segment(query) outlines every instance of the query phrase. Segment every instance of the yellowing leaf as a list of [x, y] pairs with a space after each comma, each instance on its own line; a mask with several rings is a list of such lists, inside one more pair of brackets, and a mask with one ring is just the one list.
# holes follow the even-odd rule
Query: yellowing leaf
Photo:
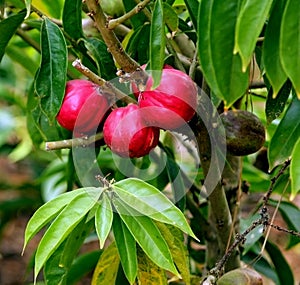
[[120, 260], [117, 249], [115, 243], [112, 243], [101, 255], [98, 262], [94, 272], [92, 280], [91, 285], [102, 285], [115, 284], [116, 279], [119, 266]]
[[162, 268], [158, 266], [149, 259], [143, 251], [139, 248], [138, 249], [138, 277], [137, 275], [138, 281], [138, 285], [165, 285], [167, 284], [167, 280], [165, 272]]

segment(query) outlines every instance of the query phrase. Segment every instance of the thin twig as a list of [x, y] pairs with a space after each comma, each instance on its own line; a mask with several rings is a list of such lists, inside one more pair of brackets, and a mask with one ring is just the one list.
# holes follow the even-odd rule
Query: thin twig
[[100, 86], [101, 90], [107, 95], [111, 95], [111, 98], [107, 98], [113, 103], [115, 103], [114, 96], [127, 104], [133, 103], [137, 102], [132, 98], [128, 96], [124, 93], [118, 89], [108, 81], [106, 81], [94, 73], [89, 69], [85, 66], [82, 63], [79, 59], [77, 59], [73, 62], [73, 66], [84, 75], [90, 79], [91, 81]]
[[290, 234], [299, 238], [300, 238], [300, 232], [295, 231], [293, 230], [289, 230], [277, 225], [270, 223], [268, 225], [273, 228], [279, 231], [280, 231]]
[[69, 149], [73, 147], [85, 147], [94, 143], [97, 141], [101, 140], [103, 138], [103, 134], [102, 132], [95, 135], [93, 135], [89, 137], [88, 136], [79, 138], [67, 139], [69, 140], [56, 141], [46, 142], [45, 146], [45, 150], [50, 151], [50, 150]]
[[119, 25], [123, 23], [127, 20], [131, 18], [135, 15], [137, 14], [145, 8], [145, 6], [152, 0], [145, 0], [139, 3], [131, 10], [120, 17], [115, 19], [109, 20], [108, 25], [108, 29], [112, 29], [111, 30], [115, 28]]

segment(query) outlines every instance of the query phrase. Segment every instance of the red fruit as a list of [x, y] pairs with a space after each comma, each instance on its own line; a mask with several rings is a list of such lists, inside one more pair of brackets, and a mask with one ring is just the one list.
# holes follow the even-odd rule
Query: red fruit
[[76, 79], [67, 82], [66, 86], [65, 95], [61, 108], [57, 116], [57, 120], [61, 126], [71, 131], [76, 130], [76, 133], [88, 133], [96, 130], [98, 126], [102, 121], [104, 116], [109, 108], [108, 102], [105, 96], [99, 92], [98, 86], [87, 80]]
[[[138, 89], [137, 85], [134, 83], [132, 83], [132, 91], [136, 99], [138, 99], [139, 95], [140, 95], [140, 91]], [[146, 88], [146, 90], [150, 90], [152, 85], [152, 81], [148, 80]], [[171, 65], [165, 64], [164, 63], [163, 69], [174, 69]], [[145, 64], [140, 67], [141, 69], [145, 70], [147, 65]]]
[[141, 157], [147, 155], [153, 148], [157, 146], [159, 139], [159, 130], [158, 128], [146, 126], [142, 118], [141, 108], [134, 104], [130, 104], [125, 107], [118, 108], [112, 111], [105, 121], [103, 129], [104, 140], [108, 147], [115, 153], [124, 157]]
[[173, 69], [163, 69], [160, 85], [154, 90], [150, 90], [153, 83], [152, 78], [149, 78], [146, 87], [146, 91], [141, 92], [139, 98], [139, 106], [142, 108], [148, 107], [146, 112], [142, 112], [146, 122], [150, 125], [156, 126], [165, 129], [175, 129], [180, 127], [190, 120], [194, 116], [197, 104], [197, 96], [198, 92], [195, 84], [189, 76], [179, 70]]

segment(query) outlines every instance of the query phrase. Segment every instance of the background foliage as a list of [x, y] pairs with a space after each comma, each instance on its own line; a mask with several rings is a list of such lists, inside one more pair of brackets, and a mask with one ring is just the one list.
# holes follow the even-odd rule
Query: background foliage
[[[34, 1], [2, 0], [0, 4], [0, 131], [0, 151], [14, 162], [29, 161], [37, 179], [33, 185], [22, 185], [19, 190], [21, 194], [17, 199], [0, 201], [0, 231], [19, 208], [34, 214], [27, 227], [25, 235], [25, 246], [38, 231], [47, 226], [47, 230], [39, 244], [35, 255], [34, 270], [35, 279], [43, 267], [44, 284], [73, 284], [88, 272], [93, 272], [92, 284], [134, 284], [138, 279], [139, 284], [165, 284], [172, 279], [174, 284], [180, 284], [179, 273], [186, 284], [196, 284], [209, 270], [207, 251], [203, 249], [209, 239], [209, 226], [213, 226], [209, 211], [221, 212], [200, 196], [199, 191], [206, 172], [202, 167], [194, 169], [192, 159], [181, 163], [172, 136], [166, 133], [160, 148], [167, 161], [165, 170], [157, 177], [147, 182], [125, 177], [114, 163], [110, 151], [102, 146], [97, 157], [97, 163], [105, 175], [109, 173], [118, 182], [107, 187], [96, 180], [97, 187], [83, 187], [75, 172], [72, 152], [68, 150], [44, 152], [44, 142], [71, 139], [71, 134], [59, 126], [55, 119], [62, 102], [67, 80], [84, 77], [71, 63], [77, 58], [93, 72], [106, 80], [115, 79], [117, 68], [128, 69], [129, 63], [114, 61], [103, 37], [94, 25], [87, 5], [79, 0]], [[239, 203], [242, 191], [253, 194], [274, 193], [268, 203], [268, 208], [280, 212], [290, 234], [286, 248], [291, 249], [299, 244], [300, 214], [298, 206], [293, 202], [300, 189], [300, 120], [300, 71], [298, 62], [300, 58], [299, 35], [300, 7], [299, 0], [200, 0], [155, 0], [148, 3], [145, 9], [128, 19], [114, 30], [127, 54], [141, 65], [148, 62], [150, 70], [161, 70], [165, 62], [188, 73], [209, 96], [220, 112], [229, 108], [245, 109], [256, 114], [267, 128], [265, 147], [256, 154], [241, 158], [241, 176], [233, 183], [239, 189], [235, 194]], [[268, 233], [260, 224], [240, 247], [240, 259], [277, 284], [294, 284], [293, 272], [277, 245], [267, 241]], [[171, 203], [162, 192], [179, 173], [181, 178], [173, 188], [173, 195], [184, 189], [186, 180], [197, 172], [197, 177], [187, 195], [168, 211], [156, 213], [157, 208], [144, 197], [155, 195], [161, 203]], [[100, 1], [103, 10], [114, 19], [137, 6], [135, 0], [119, 1]], [[242, 218], [237, 218], [241, 233], [256, 220], [260, 218], [263, 201], [259, 200], [252, 213], [242, 212]], [[99, 238], [100, 249], [80, 256], [77, 252], [89, 238]], [[151, 169], [148, 156], [134, 161], [135, 165]], [[118, 207], [130, 213], [140, 212], [138, 216], [127, 216], [121, 211], [112, 211]], [[153, 74], [155, 84], [159, 84], [161, 72]], [[97, 204], [90, 197], [91, 193], [102, 200]], [[214, 256], [213, 264], [219, 261], [222, 256]], [[282, 174], [279, 169], [290, 160]], [[253, 263], [263, 247], [263, 255]], [[7, 185], [1, 185], [1, 191], [7, 189]], [[192, 121], [191, 128], [198, 133]], [[120, 199], [112, 199], [115, 193]], [[227, 200], [230, 207], [235, 204]], [[211, 231], [218, 236], [219, 231]], [[184, 214], [189, 218], [187, 224]]]

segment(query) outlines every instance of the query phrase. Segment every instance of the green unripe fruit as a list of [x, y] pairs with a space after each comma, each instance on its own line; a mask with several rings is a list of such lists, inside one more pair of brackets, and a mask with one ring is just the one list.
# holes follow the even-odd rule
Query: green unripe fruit
[[262, 123], [258, 117], [252, 113], [247, 111], [241, 110], [231, 110], [223, 113], [220, 116], [224, 126], [226, 134], [226, 138], [227, 150], [229, 154], [237, 156], [242, 156], [251, 154], [257, 152], [263, 145], [265, 141], [265, 129]]

